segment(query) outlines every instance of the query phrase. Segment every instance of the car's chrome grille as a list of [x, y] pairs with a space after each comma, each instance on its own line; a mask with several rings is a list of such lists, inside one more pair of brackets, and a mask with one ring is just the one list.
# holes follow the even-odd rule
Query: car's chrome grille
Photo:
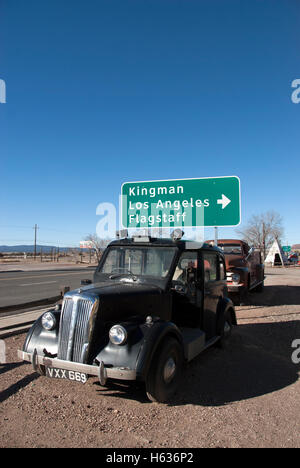
[[87, 335], [89, 331], [89, 320], [95, 301], [77, 296], [64, 298], [61, 316], [60, 325], [58, 344], [58, 359], [67, 360], [77, 362], [82, 362], [83, 358], [84, 345], [88, 338]]
[[62, 311], [61, 315], [59, 335], [58, 352], [58, 359], [66, 360], [67, 358], [68, 347], [70, 331], [71, 323], [72, 319], [73, 303], [73, 299], [65, 299], [63, 303]]
[[87, 326], [92, 308], [92, 302], [88, 300], [79, 300], [77, 304], [77, 318], [75, 326], [73, 344], [73, 362], [81, 362], [82, 358], [83, 345], [87, 340], [86, 334], [87, 330]]

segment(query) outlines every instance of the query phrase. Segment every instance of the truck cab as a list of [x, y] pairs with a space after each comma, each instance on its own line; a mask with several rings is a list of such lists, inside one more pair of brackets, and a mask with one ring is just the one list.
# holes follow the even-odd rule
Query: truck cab
[[42, 315], [29, 331], [22, 350], [18, 352], [19, 358], [32, 362], [35, 371], [48, 377], [65, 378], [85, 383], [89, 375], [97, 376], [102, 386], [111, 379], [144, 381], [149, 400], [162, 402], [168, 401], [179, 387], [184, 362], [189, 362], [208, 347], [216, 344], [222, 346], [230, 337], [232, 329], [237, 323], [234, 306], [227, 293], [226, 268], [225, 258], [221, 249], [206, 244], [178, 239], [161, 239], [144, 236], [131, 237], [112, 241], [105, 251], [95, 271], [93, 282], [65, 294], [62, 304]]
[[[262, 259], [261, 253], [259, 249], [252, 248], [245, 242], [238, 239], [218, 239], [218, 247], [223, 251], [226, 264], [227, 276], [227, 282], [229, 294], [236, 305], [239, 305], [246, 301], [248, 292], [253, 291], [261, 292], [263, 289], [265, 276], [264, 273], [264, 265]], [[206, 241], [210, 243], [213, 241]]]

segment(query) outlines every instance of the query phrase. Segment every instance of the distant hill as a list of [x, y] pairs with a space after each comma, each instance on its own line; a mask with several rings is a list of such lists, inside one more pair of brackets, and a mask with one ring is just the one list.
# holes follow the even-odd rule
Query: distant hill
[[[33, 253], [34, 251], [34, 246], [32, 245], [16, 245], [12, 246], [0, 245], [0, 252], [4, 253], [11, 252], [20, 252]], [[36, 252], [39, 254], [42, 248], [43, 253], [51, 253], [52, 249], [57, 249], [57, 246], [53, 246], [37, 245], [36, 248]], [[62, 252], [66, 252], [71, 249], [75, 250], [74, 249], [74, 247], [59, 247], [59, 251]], [[87, 249], [80, 249], [84, 251]]]

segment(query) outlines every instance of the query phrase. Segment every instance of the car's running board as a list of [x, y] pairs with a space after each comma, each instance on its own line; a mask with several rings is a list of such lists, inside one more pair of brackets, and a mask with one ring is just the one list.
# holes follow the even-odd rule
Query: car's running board
[[205, 343], [205, 348], [203, 349], [206, 349], [212, 346], [219, 341], [221, 337], [219, 336], [217, 336], [209, 340]]
[[249, 287], [249, 291], [251, 291], [264, 282], [264, 280], [260, 280], [262, 281], [259, 281], [255, 283]]
[[206, 341], [205, 338], [205, 334], [202, 330], [198, 329], [190, 328], [182, 328], [181, 330], [183, 338], [184, 350], [185, 357], [189, 363], [193, 359], [206, 349], [216, 343], [221, 337], [218, 336]]

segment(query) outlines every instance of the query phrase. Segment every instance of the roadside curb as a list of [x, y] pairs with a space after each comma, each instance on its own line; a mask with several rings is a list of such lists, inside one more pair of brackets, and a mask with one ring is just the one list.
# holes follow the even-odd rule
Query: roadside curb
[[19, 313], [14, 314], [7, 317], [0, 317], [0, 339], [1, 339], [28, 331], [36, 320], [42, 315], [42, 313], [48, 310], [48, 308], [43, 308], [33, 311], [28, 311], [21, 314]]
[[15, 311], [32, 308], [35, 307], [47, 305], [52, 305], [62, 299], [62, 295], [58, 295], [60, 296], [55, 296], [50, 298], [40, 299], [42, 300], [33, 301], [21, 304], [5, 306], [4, 307], [0, 307], [0, 316], [10, 312]]
[[20, 270], [20, 269], [18, 270], [0, 270], [0, 274], [3, 273], [8, 273], [6, 272], [13, 273], [19, 273], [24, 271], [25, 270]]
[[25, 273], [31, 272], [36, 273], [48, 271], [51, 272], [72, 271], [74, 270], [78, 271], [83, 270], [81, 271], [87, 270], [91, 270], [96, 269], [97, 265], [89, 266], [80, 266], [76, 265], [72, 266], [66, 266], [68, 265], [64, 266], [60, 267], [62, 268], [52, 267], [54, 268], [34, 269], [35, 268], [30, 269], [2, 270], [0, 270], [0, 274], [9, 273], [20, 273], [27, 272]]

